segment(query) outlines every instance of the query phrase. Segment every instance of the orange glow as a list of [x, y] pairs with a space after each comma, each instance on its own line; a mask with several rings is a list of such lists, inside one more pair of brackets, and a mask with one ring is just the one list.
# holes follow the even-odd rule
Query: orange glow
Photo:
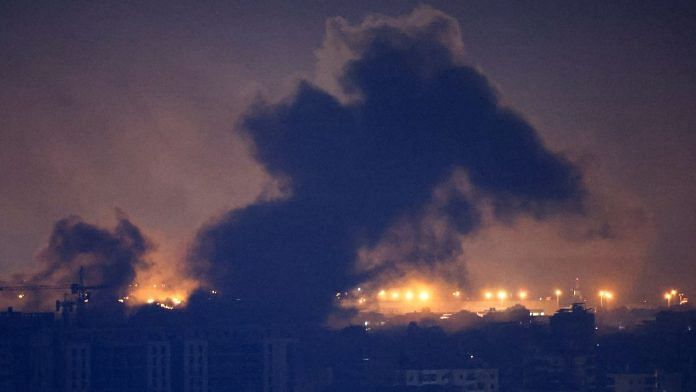
[[423, 310], [423, 304], [437, 307], [450, 305], [445, 305], [453, 297], [440, 298], [439, 293], [452, 293], [451, 288], [444, 285], [440, 286], [433, 283], [426, 283], [420, 280], [413, 279], [399, 282], [394, 285], [386, 284], [375, 287], [365, 283], [360, 286], [361, 291], [357, 291], [357, 286], [352, 290], [346, 292], [345, 296], [339, 295], [341, 307], [360, 307], [360, 311], [370, 311], [394, 313], [405, 313]]
[[614, 295], [612, 292], [605, 290], [601, 290], [600, 292], [599, 290], [599, 295], [601, 298], [608, 299], [612, 299]]
[[163, 304], [170, 307], [180, 307], [185, 306], [190, 294], [201, 287], [202, 282], [188, 275], [186, 265], [187, 243], [172, 243], [171, 238], [164, 238], [161, 233], [150, 233], [156, 243], [167, 245], [159, 247], [154, 251], [148, 254], [148, 262], [137, 268], [135, 278], [131, 283], [123, 303], [128, 306], [137, 306], [154, 303]]
[[[502, 308], [518, 304], [523, 304], [530, 309], [537, 309], [544, 314], [551, 314], [561, 307], [567, 305], [562, 299], [566, 298], [570, 303], [570, 295], [557, 286], [545, 295], [527, 289], [528, 284], [520, 284], [517, 290], [509, 290], [501, 285], [487, 285], [477, 294], [464, 286], [444, 280], [427, 280], [414, 277], [391, 281], [383, 281], [376, 284], [369, 282], [361, 282], [360, 291], [357, 286], [346, 288], [336, 294], [339, 299], [335, 302], [339, 307], [356, 309], [360, 315], [371, 311], [386, 316], [416, 313], [430, 313], [439, 317], [464, 310], [482, 315], [494, 308]], [[595, 291], [597, 302], [597, 309], [608, 309], [621, 299], [617, 292], [601, 287], [601, 290]], [[149, 299], [151, 303], [158, 305], [163, 304], [176, 308], [185, 305], [185, 297], [174, 295], [167, 300], [152, 295], [130, 300], [144, 302]], [[678, 290], [675, 296], [671, 289], [661, 292], [659, 298], [664, 298], [663, 306], [668, 300], [667, 306], [673, 305], [681, 294]], [[146, 285], [142, 283], [140, 287], [147, 287], [152, 290], [152, 284], [157, 284], [157, 288], [169, 289], [175, 285], [156, 283]], [[127, 304], [128, 297], [123, 297], [123, 302]], [[509, 287], [514, 287], [512, 282]]]
[[[511, 291], [501, 286], [488, 285], [479, 293], [478, 298], [471, 298], [461, 285], [443, 280], [434, 280], [428, 281], [418, 277], [412, 277], [394, 281], [364, 282], [351, 288], [345, 288], [339, 292], [337, 304], [344, 308], [356, 308], [360, 313], [367, 312], [374, 312], [386, 315], [393, 315], [406, 314], [417, 312], [433, 312], [439, 315], [465, 310], [478, 313], [488, 311], [491, 307], [500, 308], [517, 303], [521, 303], [541, 309], [548, 313], [555, 311], [554, 304], [546, 302], [551, 300], [558, 306], [560, 295], [556, 297], [535, 297], [523, 284], [517, 290]], [[560, 289], [553, 289], [551, 293], [562, 294]], [[177, 306], [176, 302], [172, 300], [166, 305]], [[605, 303], [612, 297], [603, 297]], [[156, 296], [156, 303], [162, 303]]]
[[127, 296], [120, 299], [119, 302], [132, 306], [137, 306], [145, 304], [151, 304], [155, 303], [162, 304], [173, 307], [177, 307], [185, 305], [185, 300], [193, 290], [191, 285], [184, 280], [181, 285], [177, 285], [176, 288], [172, 285], [162, 284], [139, 284], [135, 283], [130, 285], [130, 290]]

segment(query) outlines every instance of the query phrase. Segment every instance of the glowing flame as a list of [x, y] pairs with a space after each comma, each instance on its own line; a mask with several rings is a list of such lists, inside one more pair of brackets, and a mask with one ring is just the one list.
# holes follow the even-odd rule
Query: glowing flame
[[135, 279], [130, 285], [128, 293], [121, 302], [129, 306], [138, 306], [146, 304], [164, 304], [168, 307], [184, 306], [191, 293], [200, 288], [201, 282], [191, 277], [187, 273], [186, 265], [187, 243], [173, 244], [170, 238], [156, 238], [161, 234], [155, 233], [149, 233], [155, 237], [154, 243], [167, 245], [158, 248], [148, 255], [148, 264], [137, 269]]

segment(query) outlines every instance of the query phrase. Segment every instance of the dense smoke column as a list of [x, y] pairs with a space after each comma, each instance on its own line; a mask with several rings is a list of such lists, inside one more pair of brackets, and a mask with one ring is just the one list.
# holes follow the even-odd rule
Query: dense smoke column
[[[116, 304], [117, 299], [127, 294], [129, 285], [133, 282], [137, 268], [146, 267], [145, 255], [152, 247], [139, 228], [124, 217], [120, 217], [115, 228], [110, 230], [87, 223], [74, 215], [57, 221], [55, 224], [47, 246], [39, 255], [39, 260], [43, 265], [42, 270], [24, 281], [30, 284], [69, 285], [77, 282], [80, 268], [84, 268], [85, 285], [90, 286], [104, 286], [93, 292], [90, 302], [98, 305]], [[55, 300], [56, 293], [41, 292], [39, 296], [32, 296], [29, 300], [34, 301], [34, 305], [39, 305], [38, 300], [45, 304]]]
[[[435, 12], [430, 23], [408, 29], [386, 24], [366, 27], [359, 33], [361, 47], [354, 59], [346, 63], [339, 81], [344, 93], [354, 98], [345, 103], [307, 82], [301, 84], [292, 98], [278, 105], [260, 103], [251, 110], [243, 121], [243, 128], [254, 146], [256, 159], [273, 175], [288, 179], [292, 193], [284, 201], [266, 202], [233, 212], [200, 233], [197, 256], [210, 262], [217, 286], [254, 303], [259, 318], [316, 322], [326, 316], [333, 293], [361, 279], [351, 271], [358, 247], [374, 245], [395, 220], [409, 214], [418, 214], [429, 202], [434, 188], [448, 179], [456, 168], [464, 169], [475, 192], [491, 202], [497, 215], [508, 219], [518, 214], [531, 214], [540, 218], [561, 210], [581, 211], [583, 191], [579, 172], [570, 162], [546, 149], [533, 128], [519, 116], [500, 105], [495, 91], [480, 72], [455, 60], [452, 50], [432, 33], [438, 26], [452, 21]], [[464, 194], [453, 194], [451, 201], [441, 209], [451, 219], [451, 229], [463, 235], [477, 228], [475, 205]]]

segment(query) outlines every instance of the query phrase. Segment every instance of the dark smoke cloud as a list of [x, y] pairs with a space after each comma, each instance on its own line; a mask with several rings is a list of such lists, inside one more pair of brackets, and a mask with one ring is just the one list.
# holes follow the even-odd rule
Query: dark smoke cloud
[[[56, 222], [46, 248], [40, 252], [39, 261], [44, 265], [41, 271], [25, 279], [25, 284], [57, 285], [69, 285], [77, 282], [80, 268], [84, 268], [85, 285], [99, 285], [104, 287], [93, 291], [90, 301], [99, 304], [115, 304], [117, 299], [125, 295], [136, 274], [136, 268], [148, 266], [144, 258], [152, 246], [139, 229], [125, 217], [120, 216], [114, 229], [110, 230], [87, 223], [77, 216], [70, 216]], [[55, 300], [56, 293], [40, 292], [37, 296], [34, 292], [27, 300], [49, 303]]]
[[[456, 169], [464, 169], [475, 192], [493, 205], [497, 216], [509, 219], [524, 213], [540, 218], [558, 211], [580, 211], [584, 193], [579, 172], [569, 161], [545, 148], [535, 130], [517, 114], [501, 105], [496, 91], [479, 71], [462, 63], [442, 35], [455, 31], [452, 20], [435, 11], [423, 17], [423, 10], [417, 23], [407, 26], [373, 21], [359, 28], [360, 50], [345, 64], [339, 77], [342, 93], [352, 99], [342, 99], [304, 81], [291, 98], [281, 104], [258, 103], [243, 120], [242, 127], [254, 145], [256, 159], [274, 176], [287, 179], [292, 191], [286, 200], [260, 203], [228, 214], [217, 223], [201, 230], [197, 255], [212, 263], [216, 275], [210, 279], [244, 299], [254, 300], [259, 317], [317, 322], [327, 314], [333, 293], [363, 278], [352, 273], [358, 247], [375, 245], [389, 227], [407, 215], [418, 216], [430, 204], [434, 188], [446, 182]], [[478, 227], [476, 207], [466, 195], [456, 192], [437, 212], [448, 217], [448, 227], [462, 235]]]

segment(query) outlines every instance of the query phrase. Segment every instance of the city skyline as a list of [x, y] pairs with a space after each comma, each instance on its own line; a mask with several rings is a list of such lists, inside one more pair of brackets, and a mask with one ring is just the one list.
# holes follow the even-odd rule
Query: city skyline
[[[78, 267], [85, 266], [88, 282], [116, 287], [109, 300], [125, 299], [139, 285], [139, 303], [184, 301], [195, 290], [217, 290], [247, 299], [265, 298], [268, 312], [320, 320], [331, 313], [333, 293], [365, 286], [379, 290], [417, 279], [477, 295], [487, 290], [569, 291], [576, 276], [589, 284], [587, 296], [602, 301], [599, 291], [611, 291], [622, 304], [665, 302], [668, 290], [696, 291], [696, 251], [692, 241], [696, 228], [693, 113], [696, 48], [689, 38], [694, 32], [694, 6], [686, 2], [593, 3], [561, 6], [555, 3], [373, 3], [307, 2], [297, 8], [281, 2], [192, 4], [184, 1], [107, 4], [6, 3], [0, 8], [1, 32], [3, 125], [0, 152], [0, 280], [6, 284], [73, 284]], [[488, 120], [482, 137], [469, 123]]]

